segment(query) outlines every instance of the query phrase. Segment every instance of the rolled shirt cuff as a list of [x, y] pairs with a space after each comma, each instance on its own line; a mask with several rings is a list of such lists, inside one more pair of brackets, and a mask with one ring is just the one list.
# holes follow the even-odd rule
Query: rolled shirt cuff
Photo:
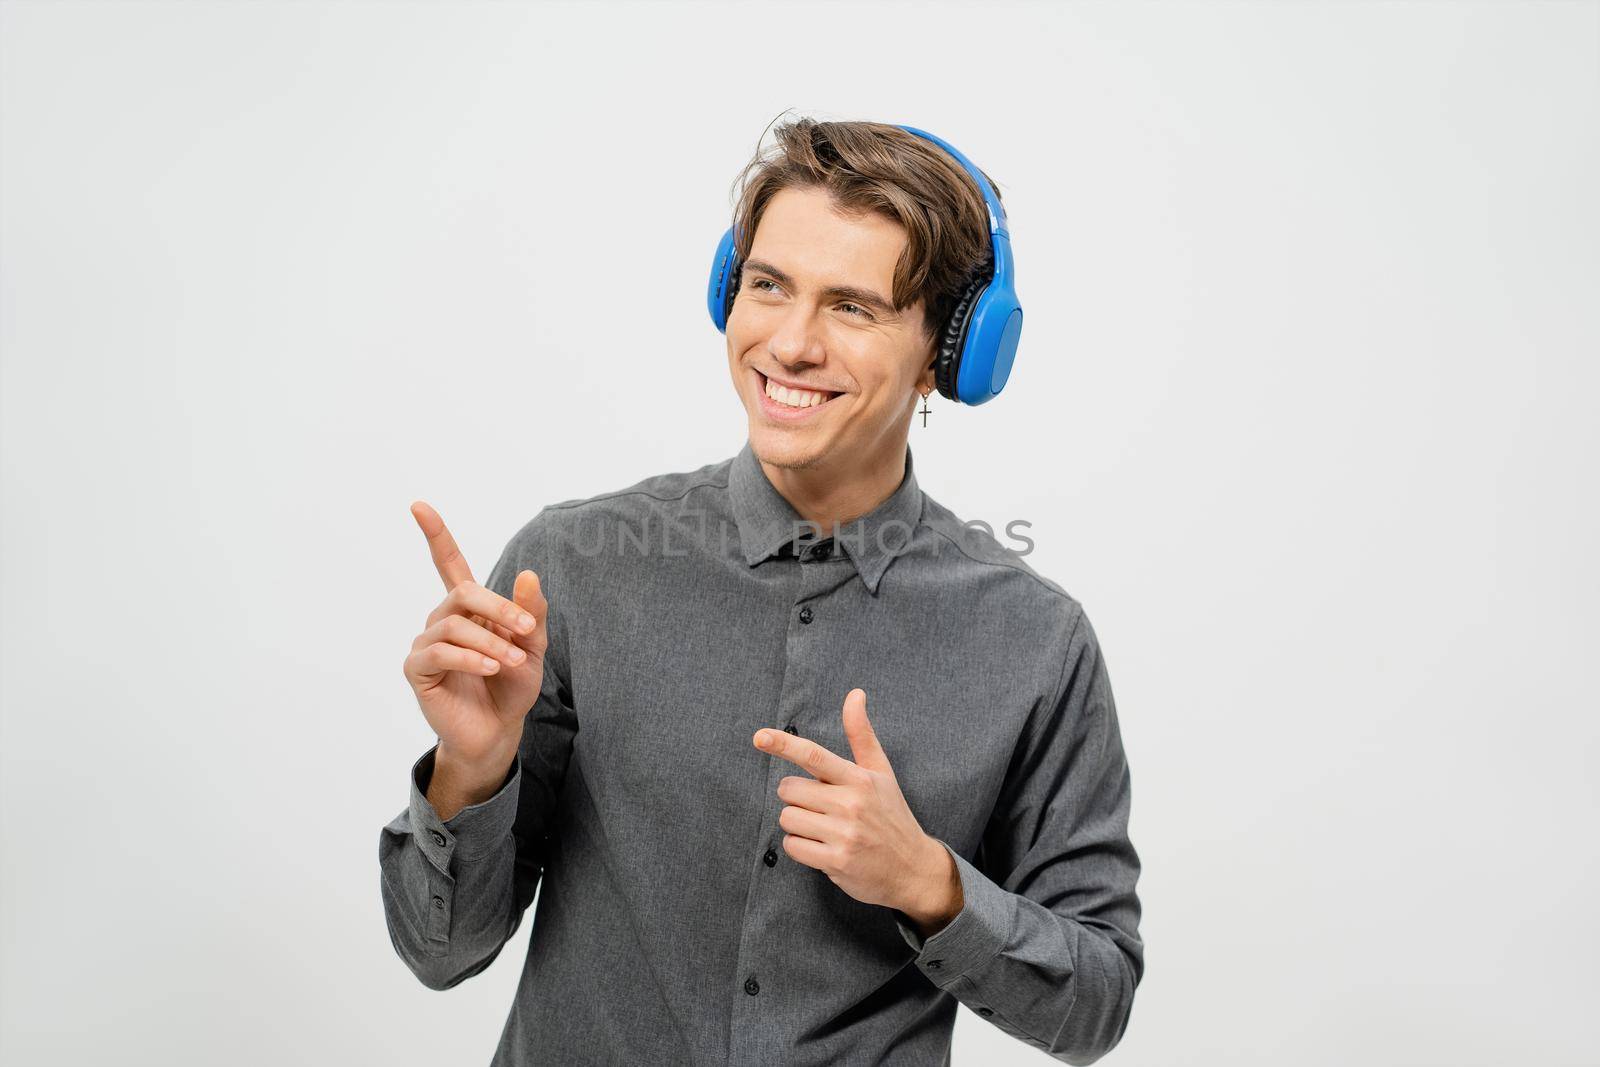
[[433, 772], [437, 749], [437, 744], [418, 759], [412, 768], [407, 816], [418, 847], [433, 865], [449, 875], [451, 856], [458, 856], [464, 860], [471, 860], [496, 849], [511, 832], [517, 811], [520, 780], [520, 758], [514, 759], [499, 790], [490, 798], [462, 809], [446, 822], [442, 820], [425, 795]]
[[942, 929], [925, 939], [900, 911], [895, 912], [897, 925], [908, 945], [918, 953], [915, 961], [921, 971], [936, 985], [943, 987], [966, 975], [996, 957], [1006, 942], [1014, 910], [1013, 897], [941, 840], [941, 844], [954, 859], [964, 897], [962, 910]]

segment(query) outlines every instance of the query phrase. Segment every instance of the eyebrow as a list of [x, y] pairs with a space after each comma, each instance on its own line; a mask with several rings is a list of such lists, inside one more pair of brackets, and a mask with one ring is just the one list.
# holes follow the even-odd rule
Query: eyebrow
[[[853, 286], [835, 285], [823, 289], [824, 296], [857, 303], [888, 317], [894, 317], [897, 313], [888, 301], [873, 291]], [[750, 270], [768, 275], [778, 283], [793, 288], [795, 283], [792, 277], [772, 264], [758, 260], [751, 260], [743, 264], [741, 271]]]

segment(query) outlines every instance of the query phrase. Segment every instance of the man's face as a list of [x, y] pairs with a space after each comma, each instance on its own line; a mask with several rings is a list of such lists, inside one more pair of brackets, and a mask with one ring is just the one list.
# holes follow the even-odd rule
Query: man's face
[[[907, 238], [901, 225], [876, 213], [852, 218], [838, 214], [826, 190], [783, 189], [769, 202], [758, 227], [725, 330], [733, 382], [747, 410], [752, 450], [760, 460], [778, 467], [804, 468], [837, 465], [842, 469], [900, 455], [917, 395], [933, 387], [932, 344], [923, 337], [923, 306], [920, 300], [897, 315], [889, 306], [894, 270]], [[822, 394], [809, 396], [771, 392], [778, 384]]]

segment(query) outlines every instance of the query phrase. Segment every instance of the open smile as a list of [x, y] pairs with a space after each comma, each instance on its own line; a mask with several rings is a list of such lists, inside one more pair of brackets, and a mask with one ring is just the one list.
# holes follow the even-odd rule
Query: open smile
[[786, 422], [802, 422], [815, 418], [833, 402], [844, 394], [836, 391], [787, 387], [771, 380], [767, 376], [752, 368], [752, 372], [755, 376], [761, 410], [772, 420]]

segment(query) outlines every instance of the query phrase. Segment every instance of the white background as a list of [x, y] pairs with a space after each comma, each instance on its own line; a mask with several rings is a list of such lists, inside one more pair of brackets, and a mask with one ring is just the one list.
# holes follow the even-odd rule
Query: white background
[[[3, 720], [0, 724], [0, 1058], [9, 1064], [487, 1063], [510, 1005], [533, 912], [491, 970], [444, 995], [423, 989], [390, 948], [378, 895], [378, 831], [404, 806], [408, 767], [433, 741], [399, 666], [442, 589], [407, 507], [417, 497], [438, 506], [480, 573], [541, 505], [720, 460], [743, 444], [745, 423], [703, 302], [709, 257], [730, 216], [730, 182], [778, 113], [909, 123], [945, 136], [998, 180], [1009, 209], [1027, 326], [1005, 395], [977, 410], [940, 402], [912, 438], [923, 488], [964, 518], [1033, 522], [1031, 564], [1082, 600], [1105, 645], [1133, 777], [1148, 967], [1115, 1065], [1600, 1063], [1597, 811], [1597, 342], [1600, 8], [1592, 3], [953, 5], [13, 3], [3, 5], [3, 290]], [[958, 1064], [1050, 1062], [963, 1009], [955, 1036]]]

